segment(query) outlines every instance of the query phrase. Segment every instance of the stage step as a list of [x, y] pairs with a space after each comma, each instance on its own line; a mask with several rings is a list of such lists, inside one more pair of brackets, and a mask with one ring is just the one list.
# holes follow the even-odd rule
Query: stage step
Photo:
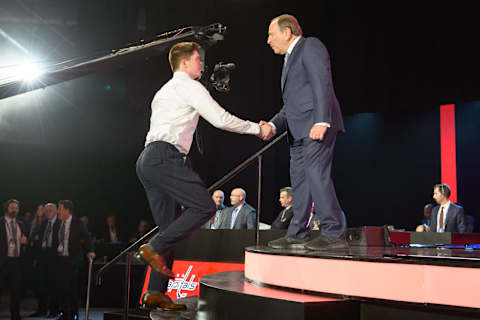
[[343, 299], [312, 295], [254, 285], [245, 281], [243, 271], [231, 271], [218, 273], [205, 276], [200, 279], [200, 296], [198, 304], [198, 317], [201, 313], [203, 319], [227, 319], [231, 320], [240, 319], [314, 319], [359, 319], [359, 303], [347, 299]]

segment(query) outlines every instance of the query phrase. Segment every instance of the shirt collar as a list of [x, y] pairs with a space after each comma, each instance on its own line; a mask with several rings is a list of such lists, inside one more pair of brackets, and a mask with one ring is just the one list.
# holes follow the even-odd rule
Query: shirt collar
[[57, 217], [56, 214], [54, 217], [48, 220], [49, 222], [54, 223], [56, 221]]
[[189, 75], [185, 72], [181, 71], [175, 71], [173, 75], [174, 78], [184, 78], [191, 79]]
[[68, 219], [64, 220], [65, 224], [65, 225], [70, 224], [72, 219], [73, 215], [70, 215]]
[[298, 36], [290, 45], [287, 50], [287, 54], [289, 54], [289, 56], [292, 52], [295, 46], [299, 40], [300, 40], [301, 36]]
[[13, 222], [11, 221], [16, 221], [16, 219], [14, 218], [7, 217], [5, 214], [5, 220], [9, 223]]
[[442, 207], [443, 207], [445, 212], [447, 211], [450, 205], [451, 201], [449, 200], [448, 202], [443, 205], [439, 206]]

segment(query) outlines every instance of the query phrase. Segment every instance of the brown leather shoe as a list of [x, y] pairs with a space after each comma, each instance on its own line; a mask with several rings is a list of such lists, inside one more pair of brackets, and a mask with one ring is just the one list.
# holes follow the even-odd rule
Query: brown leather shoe
[[154, 270], [165, 276], [170, 278], [174, 278], [176, 276], [172, 272], [166, 265], [163, 255], [156, 253], [153, 249], [150, 244], [143, 244], [138, 250], [134, 256], [140, 261], [151, 266]]
[[168, 296], [162, 293], [152, 292], [146, 291], [142, 299], [142, 308], [147, 309], [161, 309], [165, 311], [178, 311], [187, 310], [186, 305], [174, 303]]

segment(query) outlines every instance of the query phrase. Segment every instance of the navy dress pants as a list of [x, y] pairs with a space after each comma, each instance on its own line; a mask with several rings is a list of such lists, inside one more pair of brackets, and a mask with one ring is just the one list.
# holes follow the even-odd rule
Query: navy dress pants
[[338, 238], [344, 234], [346, 226], [336, 194], [331, 176], [331, 167], [336, 137], [336, 133], [333, 129], [328, 129], [322, 141], [312, 139], [308, 137], [300, 140], [295, 140], [290, 147], [290, 173], [293, 197], [292, 208], [293, 206], [294, 215], [288, 229], [287, 236], [295, 238], [302, 239], [309, 233], [308, 224], [312, 202], [313, 200], [315, 204], [315, 215], [320, 219], [322, 234], [326, 236]]
[[[136, 165], [137, 175], [144, 187], [155, 223], [159, 228], [159, 232], [150, 240], [150, 244], [156, 252], [164, 254], [168, 265], [171, 269], [173, 261], [173, 246], [207, 222], [216, 213], [216, 207], [201, 178], [187, 165], [188, 161], [186, 155], [180, 152], [171, 144], [161, 141], [157, 141], [147, 145], [138, 158]], [[152, 270], [148, 290], [162, 292], [167, 290], [168, 279]]]

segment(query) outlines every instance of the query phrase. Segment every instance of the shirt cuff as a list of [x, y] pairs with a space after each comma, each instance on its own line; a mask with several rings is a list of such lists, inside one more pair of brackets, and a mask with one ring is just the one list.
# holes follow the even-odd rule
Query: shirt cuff
[[315, 125], [320, 126], [324, 126], [330, 128], [331, 126], [329, 123], [325, 122], [321, 122], [319, 123], [315, 123]]
[[273, 122], [268, 122], [268, 124], [270, 124], [273, 128], [275, 135], [276, 133], [276, 127]]

